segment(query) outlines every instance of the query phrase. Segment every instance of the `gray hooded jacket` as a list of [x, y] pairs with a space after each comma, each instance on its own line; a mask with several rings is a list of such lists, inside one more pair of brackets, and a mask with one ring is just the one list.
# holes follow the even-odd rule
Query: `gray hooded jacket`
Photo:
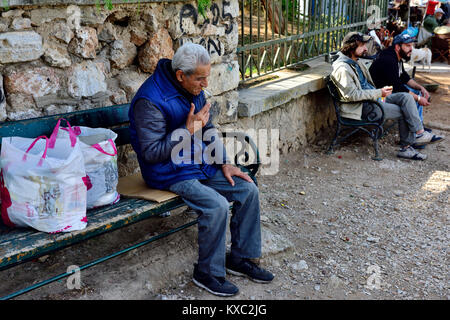
[[[333, 70], [331, 74], [331, 79], [337, 88], [344, 103], [340, 104], [341, 117], [359, 120], [361, 120], [362, 109], [364, 100], [376, 100], [382, 97], [382, 89], [362, 89], [358, 74], [354, 66], [353, 66], [347, 62], [349, 58], [342, 53], [338, 52], [339, 57], [333, 64]], [[370, 74], [364, 63], [358, 60], [357, 62], [368, 82], [375, 87]]]

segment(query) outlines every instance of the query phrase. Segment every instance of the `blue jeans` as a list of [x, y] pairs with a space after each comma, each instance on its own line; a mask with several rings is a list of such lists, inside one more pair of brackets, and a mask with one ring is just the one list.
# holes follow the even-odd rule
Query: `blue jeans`
[[[421, 120], [423, 124], [423, 106], [421, 106], [417, 101], [417, 107], [420, 119], [422, 119]], [[410, 91], [417, 95], [421, 96], [421, 92], [418, 90], [412, 88], [405, 84], [405, 87]]]
[[213, 177], [205, 180], [192, 179], [178, 182], [170, 186], [169, 190], [181, 196], [185, 203], [192, 209], [199, 212], [198, 225], [198, 270], [219, 277], [225, 277], [226, 233], [228, 212], [230, 206], [229, 202], [234, 202], [230, 222], [231, 244], [231, 255], [240, 258], [257, 258], [261, 256], [261, 239], [260, 218], [259, 191], [255, 184], [246, 181], [238, 177], [232, 177], [236, 184], [232, 186], [224, 176], [221, 169]]

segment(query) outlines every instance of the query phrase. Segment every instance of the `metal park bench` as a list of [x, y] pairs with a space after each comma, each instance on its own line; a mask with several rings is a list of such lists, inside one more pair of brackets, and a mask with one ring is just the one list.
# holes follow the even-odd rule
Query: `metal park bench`
[[[176, 197], [161, 203], [133, 198], [126, 198], [121, 195], [121, 200], [115, 204], [93, 209], [87, 211], [88, 224], [84, 230], [52, 234], [41, 232], [28, 228], [10, 228], [0, 223], [0, 271], [64, 248], [68, 246], [149, 218], [157, 216], [185, 205], [181, 197]], [[129, 104], [120, 105], [93, 109], [18, 121], [9, 121], [0, 123], [0, 137], [18, 136], [31, 138], [43, 135], [49, 136], [60, 117], [67, 119], [72, 126], [81, 126], [109, 128], [118, 134], [116, 141], [116, 146], [122, 146], [130, 143], [128, 114]], [[258, 151], [250, 137], [242, 133], [233, 133], [231, 137], [236, 138], [243, 144], [243, 148], [236, 156], [234, 160], [236, 165], [249, 174], [256, 183], [255, 176], [259, 168], [260, 163]], [[82, 270], [121, 254], [162, 238], [196, 224], [196, 219], [179, 226], [108, 256], [92, 261], [78, 269]], [[2, 299], [9, 299], [49, 283], [70, 275], [72, 273], [65, 273], [9, 295]], [[249, 158], [249, 151], [254, 152], [256, 163], [245, 165], [239, 163], [238, 158], [243, 154], [247, 163]], [[224, 137], [229, 138], [230, 133]]]
[[[372, 158], [374, 160], [382, 160], [379, 154], [378, 140], [383, 136], [384, 130], [383, 126], [384, 124], [384, 111], [380, 104], [376, 101], [369, 101], [372, 108], [380, 108], [382, 115], [380, 119], [375, 121], [357, 120], [345, 118], [340, 115], [340, 111], [339, 104], [342, 103], [338, 90], [332, 80], [330, 76], [327, 76], [325, 81], [333, 101], [337, 122], [335, 135], [327, 151], [330, 155], [334, 152], [334, 148], [342, 142], [359, 131], [363, 131], [369, 135], [373, 142], [375, 154]], [[350, 128], [350, 132], [346, 133], [343, 137], [340, 137], [345, 128]], [[366, 102], [365, 100], [360, 102]]]

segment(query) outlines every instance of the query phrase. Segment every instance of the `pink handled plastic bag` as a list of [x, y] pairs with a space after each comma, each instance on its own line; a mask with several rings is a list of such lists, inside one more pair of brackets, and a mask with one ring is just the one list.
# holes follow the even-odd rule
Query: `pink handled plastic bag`
[[45, 136], [40, 136], [35, 139], [16, 137], [8, 137], [2, 138], [0, 161], [0, 189], [2, 201], [1, 208], [2, 219], [5, 224], [14, 227], [30, 227], [47, 233], [66, 232], [83, 229], [87, 226], [86, 211], [87, 188], [83, 180], [86, 174], [79, 142], [72, 145], [70, 139], [57, 139], [50, 149], [50, 140]]
[[[87, 194], [87, 209], [116, 203], [120, 200], [120, 196], [117, 190], [118, 179], [117, 152], [115, 141], [117, 135], [114, 131], [103, 128], [93, 128], [81, 126], [70, 127], [70, 125], [66, 128], [61, 128], [57, 134], [58, 137], [68, 137], [72, 140], [74, 135], [78, 138], [84, 159], [87, 177], [86, 181], [88, 189]], [[57, 136], [52, 133], [52, 137]]]

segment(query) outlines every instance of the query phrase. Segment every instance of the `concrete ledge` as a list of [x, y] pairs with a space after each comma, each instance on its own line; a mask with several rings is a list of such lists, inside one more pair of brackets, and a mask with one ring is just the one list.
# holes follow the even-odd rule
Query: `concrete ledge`
[[260, 113], [277, 107], [285, 104], [292, 100], [313, 92], [323, 89], [325, 86], [324, 78], [331, 73], [332, 69], [331, 64], [325, 62], [323, 58], [319, 58], [306, 63], [310, 68], [302, 72], [285, 70], [274, 73], [278, 78], [252, 87], [239, 90], [238, 117], [251, 117]]
[[[37, 6], [54, 5], [93, 5], [97, 4], [96, 0], [8, 0], [8, 8], [13, 8], [19, 6], [28, 6], [33, 5]], [[131, 0], [127, 2], [124, 0], [111, 0], [112, 4], [128, 4], [149, 3], [172, 2], [187, 2], [190, 0]], [[104, 1], [100, 0], [99, 2], [101, 7], [103, 7]], [[0, 1], [0, 7], [5, 7], [4, 3]]]

